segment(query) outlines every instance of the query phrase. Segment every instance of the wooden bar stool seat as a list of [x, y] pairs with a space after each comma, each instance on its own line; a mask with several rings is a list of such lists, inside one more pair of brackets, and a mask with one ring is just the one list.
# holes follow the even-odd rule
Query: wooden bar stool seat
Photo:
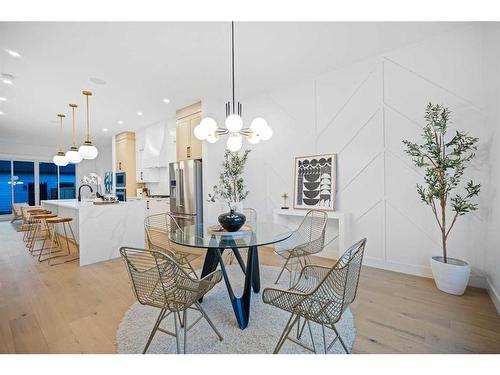
[[37, 230], [41, 220], [37, 218], [37, 215], [47, 214], [51, 214], [51, 211], [40, 208], [34, 208], [36, 209], [31, 208], [26, 211], [28, 216], [27, 219], [27, 231], [25, 232], [24, 239], [27, 247], [32, 254], [33, 247], [36, 240], [35, 233]]
[[[54, 218], [58, 216], [49, 212], [49, 213], [38, 213], [30, 215], [31, 229], [30, 240], [27, 245], [31, 255], [36, 255], [35, 252], [42, 252], [45, 248], [45, 243], [49, 236], [49, 231], [47, 226], [45, 220], [49, 218]], [[43, 240], [42, 247], [38, 249], [35, 249], [35, 245], [37, 240]]]
[[[47, 260], [50, 266], [57, 265], [73, 261], [79, 259], [79, 247], [74, 234], [71, 223], [74, 220], [70, 217], [53, 217], [44, 219], [49, 234], [49, 238], [51, 242], [51, 246], [48, 248], [50, 251], [48, 255], [49, 256], [42, 260], [42, 253], [41, 251], [38, 258], [40, 262]], [[59, 246], [54, 246], [54, 244], [58, 243], [56, 229], [56, 225], [61, 224], [64, 232], [65, 241], [67, 246], [66, 247], [67, 252], [63, 255], [53, 255], [53, 254], [64, 250], [62, 244], [57, 245]], [[71, 255], [71, 251], [68, 234], [67, 227], [68, 227], [70, 233], [78, 254], [78, 256], [56, 263], [51, 263], [51, 260], [57, 258], [66, 258]], [[55, 248], [60, 248], [60, 251], [51, 251]]]
[[67, 217], [55, 217], [57, 218], [53, 218], [47, 219], [47, 223], [51, 224], [55, 224], [62, 223], [70, 222], [74, 219]]

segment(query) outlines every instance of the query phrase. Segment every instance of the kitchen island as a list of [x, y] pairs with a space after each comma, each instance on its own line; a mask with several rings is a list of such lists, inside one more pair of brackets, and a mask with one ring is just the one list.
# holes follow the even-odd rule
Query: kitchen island
[[94, 205], [92, 201], [62, 200], [47, 200], [41, 202], [43, 208], [51, 211], [61, 217], [70, 217], [74, 220], [71, 223], [80, 252], [80, 266], [83, 266], [119, 257], [119, 247], [124, 246], [144, 248], [145, 244], [145, 232], [144, 228], [145, 208], [146, 203], [141, 200], [129, 201], [103, 205]]

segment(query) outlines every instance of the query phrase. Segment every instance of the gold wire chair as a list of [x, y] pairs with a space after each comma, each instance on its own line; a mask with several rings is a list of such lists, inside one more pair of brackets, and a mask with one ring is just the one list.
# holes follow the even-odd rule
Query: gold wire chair
[[[338, 339], [346, 353], [350, 353], [335, 326], [340, 319], [343, 313], [354, 300], [356, 296], [364, 251], [366, 243], [366, 237], [349, 248], [336, 263], [332, 268], [316, 265], [305, 265], [296, 284], [288, 290], [269, 288], [264, 289], [262, 296], [263, 302], [292, 313], [282, 333], [274, 350], [274, 354], [278, 353], [287, 339], [315, 353], [316, 349], [310, 323], [311, 321], [321, 325], [322, 331], [324, 353], [327, 353]], [[312, 344], [312, 348], [305, 344], [301, 339], [306, 323]], [[330, 344], [326, 344], [325, 327], [333, 330], [336, 336]], [[290, 332], [295, 325], [297, 325], [296, 337], [291, 337]], [[301, 327], [300, 318], [304, 320]]]
[[[160, 331], [176, 338], [177, 353], [181, 354], [181, 341], [180, 328], [183, 328], [183, 351], [185, 355], [187, 348], [187, 332], [204, 317], [222, 342], [222, 337], [198, 301], [222, 279], [221, 271], [217, 270], [201, 279], [193, 278], [175, 261], [171, 254], [158, 251], [126, 247], [121, 247], [120, 252], [126, 264], [134, 293], [139, 303], [158, 308], [160, 312], [142, 354], [145, 354], [156, 332]], [[160, 327], [161, 322], [171, 314], [174, 316], [175, 333]], [[201, 314], [197, 319], [188, 324], [188, 309], [196, 310]]]
[[173, 254], [176, 260], [188, 273], [198, 277], [198, 276], [191, 262], [203, 255], [202, 253], [195, 253], [189, 252], [170, 242], [168, 234], [175, 230], [183, 230], [181, 228], [173, 216], [168, 213], [161, 213], [146, 217], [144, 222], [149, 248], [160, 251], [168, 251]]
[[[253, 228], [255, 228], [257, 221], [257, 213], [255, 209], [251, 208], [243, 208], [243, 213], [246, 217], [246, 219], [245, 223], [249, 225]], [[232, 264], [235, 258], [234, 252], [232, 251], [228, 251], [228, 255], [227, 258], [226, 263], [230, 265]], [[240, 248], [239, 251], [242, 255], [246, 253], [246, 248], [245, 250]]]
[[297, 229], [292, 234], [289, 238], [284, 241], [276, 243], [274, 249], [275, 253], [286, 260], [275, 282], [277, 285], [281, 276], [286, 269], [289, 273], [289, 286], [290, 288], [295, 280], [295, 275], [306, 265], [311, 263], [309, 256], [321, 252], [324, 246], [326, 225], [328, 217], [324, 211], [314, 210], [310, 210], [306, 215]]

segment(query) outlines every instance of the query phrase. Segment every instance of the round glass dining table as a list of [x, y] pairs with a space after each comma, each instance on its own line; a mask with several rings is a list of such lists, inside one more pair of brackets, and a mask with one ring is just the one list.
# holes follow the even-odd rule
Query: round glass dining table
[[[288, 239], [292, 233], [286, 226], [265, 222], [251, 223], [238, 232], [213, 232], [214, 224], [191, 225], [170, 232], [169, 237], [172, 242], [184, 246], [207, 249], [201, 276], [202, 278], [214, 271], [220, 266], [234, 312], [240, 329], [246, 329], [249, 320], [252, 289], [254, 293], [260, 292], [260, 279], [258, 249], [261, 246], [271, 245]], [[228, 276], [222, 255], [224, 251], [232, 251], [245, 277], [243, 292], [240, 298], [235, 295]], [[248, 248], [246, 263], [238, 250], [242, 248]]]

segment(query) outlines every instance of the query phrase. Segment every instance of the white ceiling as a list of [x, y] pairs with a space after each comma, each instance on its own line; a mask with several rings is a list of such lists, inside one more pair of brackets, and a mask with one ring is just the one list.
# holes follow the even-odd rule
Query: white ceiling
[[[100, 144], [112, 134], [125, 130], [133, 130], [173, 116], [176, 109], [202, 98], [220, 98], [222, 107], [230, 94], [230, 22], [199, 23], [5, 23], [0, 23], [0, 73], [7, 73], [16, 77], [12, 87], [0, 82], [0, 97], [6, 97], [9, 101], [0, 103], [0, 139], [31, 144], [57, 145], [58, 126], [56, 114], [62, 112], [69, 116], [69, 102], [76, 102], [80, 107], [78, 112], [79, 144], [84, 138], [84, 99], [80, 92], [85, 89], [95, 92], [91, 102], [91, 121], [93, 142]], [[458, 23], [308, 23], [256, 23], [236, 23], [236, 74], [237, 94], [243, 98], [323, 73], [349, 63], [415, 42], [463, 25]], [[106, 85], [98, 85], [89, 81], [92, 76], [105, 80]], [[14, 50], [22, 54], [21, 59], [10, 56], [4, 49]], [[66, 119], [66, 146], [69, 141], [69, 117]], [[170, 98], [171, 104], [162, 103], [162, 98]], [[142, 111], [144, 116], [137, 116], [136, 111]], [[109, 133], [103, 133], [102, 128], [109, 128]]]

